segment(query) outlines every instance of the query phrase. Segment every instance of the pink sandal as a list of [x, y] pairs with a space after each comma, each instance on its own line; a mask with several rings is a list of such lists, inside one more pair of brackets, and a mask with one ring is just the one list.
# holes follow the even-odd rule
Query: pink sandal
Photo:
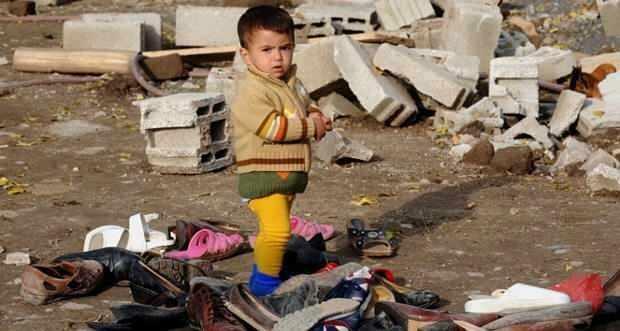
[[181, 260], [199, 259], [209, 261], [217, 261], [236, 254], [243, 247], [244, 239], [238, 234], [233, 234], [227, 235], [223, 233], [213, 231], [209, 229], [202, 229], [194, 234], [189, 243], [187, 250], [178, 250], [165, 253], [165, 257]]
[[[329, 240], [334, 236], [335, 230], [332, 224], [320, 224], [316, 222], [312, 222], [297, 216], [292, 216], [290, 219], [291, 229], [291, 233], [302, 237], [308, 241], [316, 235], [320, 233], [325, 241]], [[249, 236], [248, 239], [250, 245], [253, 249], [255, 242], [257, 236]]]

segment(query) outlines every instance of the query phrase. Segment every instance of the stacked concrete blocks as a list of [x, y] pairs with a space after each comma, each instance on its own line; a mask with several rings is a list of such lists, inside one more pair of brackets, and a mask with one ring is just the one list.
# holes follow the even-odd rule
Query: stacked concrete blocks
[[[313, 25], [322, 24], [326, 23], [335, 29], [335, 34], [344, 33], [358, 33], [374, 31], [377, 22], [374, 5], [370, 3], [330, 4], [319, 5], [311, 3], [306, 3], [297, 7], [294, 14], [308, 21]], [[311, 31], [311, 35], [314, 33]]]
[[243, 7], [223, 7], [211, 6], [207, 7], [189, 6], [178, 6], [176, 12], [176, 46], [223, 46], [238, 45], [237, 27], [237, 23], [241, 15], [248, 9]]
[[504, 114], [512, 114], [528, 116], [537, 118], [539, 113], [538, 65], [536, 60], [528, 57], [504, 57], [491, 60], [491, 69], [489, 81], [489, 96], [500, 105]]
[[85, 22], [102, 23], [142, 23], [144, 31], [145, 45], [144, 49], [149, 51], [156, 50], [160, 50], [162, 47], [162, 20], [160, 15], [156, 13], [90, 13], [81, 15], [81, 20]]
[[119, 22], [115, 23], [105, 22], [90, 22], [74, 20], [64, 22], [63, 27], [63, 48], [67, 49], [90, 50], [111, 50], [141, 52], [144, 48], [145, 43], [144, 26], [141, 22]]
[[597, 0], [597, 5], [603, 24], [606, 36], [620, 36], [620, 0]]
[[374, 64], [381, 69], [388, 71], [395, 75], [404, 79], [416, 88], [421, 93], [427, 95], [447, 107], [452, 108], [456, 108], [462, 105], [471, 92], [467, 87], [461, 84], [456, 76], [441, 66], [428, 61], [414, 52], [409, 51], [406, 47], [383, 44], [379, 48], [374, 58]]
[[375, 5], [379, 19], [384, 29], [390, 31], [398, 30], [406, 26], [409, 26], [418, 20], [428, 18], [434, 16], [435, 13], [429, 0], [377, 0]]
[[148, 99], [134, 103], [141, 110], [141, 131], [145, 134], [147, 142], [146, 151], [147, 159], [154, 169], [163, 173], [196, 174], [207, 172], [223, 168], [232, 164], [233, 158], [229, 135], [229, 111], [222, 94], [206, 93], [183, 93], [168, 96]]
[[335, 62], [349, 86], [367, 112], [381, 122], [393, 126], [399, 126], [418, 111], [414, 101], [403, 84], [394, 78], [382, 75], [373, 66], [368, 55], [360, 45], [347, 36], [340, 36], [335, 44]]

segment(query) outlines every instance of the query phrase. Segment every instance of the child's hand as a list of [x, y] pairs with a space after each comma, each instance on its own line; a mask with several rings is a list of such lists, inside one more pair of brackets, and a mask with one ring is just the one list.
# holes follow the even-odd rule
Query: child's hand
[[[309, 118], [313, 120], [315, 127], [315, 139], [318, 141], [324, 137], [326, 133], [326, 126], [325, 122], [322, 117], [325, 117], [319, 112], [313, 112], [309, 114]], [[331, 129], [331, 125], [330, 123], [330, 127]]]

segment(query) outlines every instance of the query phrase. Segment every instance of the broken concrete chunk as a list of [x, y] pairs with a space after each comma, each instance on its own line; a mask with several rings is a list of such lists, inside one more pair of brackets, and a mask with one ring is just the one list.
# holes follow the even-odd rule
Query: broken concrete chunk
[[560, 95], [556, 108], [553, 114], [549, 125], [551, 134], [559, 138], [578, 118], [580, 112], [586, 99], [586, 95], [569, 90], [563, 90]]
[[396, 79], [382, 75], [376, 71], [367, 54], [358, 43], [347, 36], [340, 36], [335, 44], [335, 62], [347, 83], [367, 112], [381, 122], [394, 126], [399, 126], [418, 111], [415, 103], [404, 86]]
[[489, 165], [494, 155], [494, 148], [487, 138], [483, 138], [478, 141], [463, 157], [463, 162], [466, 163], [480, 165]]
[[381, 69], [403, 78], [411, 84], [421, 93], [429, 96], [449, 108], [456, 108], [463, 104], [465, 100], [470, 94], [471, 90], [461, 84], [455, 75], [440, 66], [425, 60], [424, 58], [402, 46], [395, 46], [387, 44], [382, 44], [379, 48], [374, 58], [373, 63]]
[[474, 1], [458, 2], [454, 1], [452, 4], [448, 5], [445, 13], [446, 23], [441, 35], [442, 39], [441, 45], [442, 49], [450, 50], [455, 52], [460, 55], [471, 55], [478, 56], [480, 60], [480, 70], [485, 73], [489, 73], [489, 63], [494, 56], [494, 52], [500, 35], [502, 22], [503, 18], [498, 6], [486, 4]]
[[87, 14], [82, 14], [81, 17], [82, 21], [89, 22], [125, 23], [139, 23], [143, 24], [145, 43], [145, 50], [160, 50], [162, 47], [162, 21], [161, 16], [157, 13], [89, 13]]
[[620, 191], [620, 170], [609, 166], [605, 164], [600, 164], [587, 174], [586, 182], [590, 190], [594, 192], [605, 191], [612, 192], [616, 192]]
[[302, 48], [294, 54], [294, 60], [297, 65], [297, 76], [302, 82], [307, 90], [311, 94], [320, 90], [330, 89], [322, 92], [321, 94], [325, 95], [333, 90], [330, 86], [335, 87], [337, 81], [341, 80], [342, 76], [338, 67], [334, 61], [334, 47], [335, 37], [331, 37], [309, 45]]
[[526, 56], [535, 59], [538, 65], [538, 70], [539, 78], [546, 81], [553, 81], [571, 74], [573, 67], [576, 66], [576, 58], [574, 54], [571, 50], [563, 50], [545, 46]]
[[194, 6], [178, 6], [176, 10], [176, 33], [175, 42], [177, 46], [223, 46], [238, 45], [237, 24], [241, 15], [245, 12], [247, 8], [240, 7]]
[[458, 161], [462, 161], [465, 154], [469, 152], [472, 148], [473, 147], [469, 144], [464, 143], [453, 146], [452, 149], [451, 147], [449, 154]]
[[517, 137], [525, 135], [539, 142], [547, 149], [553, 147], [553, 143], [547, 134], [549, 133], [548, 128], [543, 125], [539, 124], [535, 117], [528, 116], [506, 131], [499, 137], [500, 141], [505, 141], [505, 142], [516, 139]]
[[499, 109], [495, 103], [488, 98], [484, 98], [466, 110], [458, 111], [454, 111], [443, 109], [436, 111], [434, 124], [436, 128], [444, 128], [451, 133], [459, 133], [471, 125], [476, 122], [480, 122], [485, 130], [490, 131], [494, 129], [503, 127], [504, 121], [501, 116], [501, 109]]
[[504, 172], [509, 172], [515, 174], [523, 175], [528, 174], [534, 169], [533, 156], [532, 150], [527, 146], [513, 146], [500, 149], [495, 151], [494, 155], [489, 165], [496, 170]]
[[144, 48], [145, 43], [144, 28], [143, 23], [133, 22], [119, 22], [117, 23], [105, 22], [65, 21], [63, 25], [63, 48], [68, 49], [85, 50], [111, 50], [141, 52]]
[[21, 266], [25, 265], [29, 265], [31, 262], [30, 256], [28, 253], [22, 252], [12, 252], [14, 253], [9, 253], [5, 256], [5, 260], [3, 262], [4, 264], [11, 265]]
[[371, 160], [374, 154], [374, 152], [358, 142], [349, 139], [343, 136], [339, 133], [335, 131], [330, 131], [317, 143], [316, 152], [315, 154], [318, 159], [326, 163], [332, 163], [338, 160], [345, 159], [350, 159], [367, 162]]
[[606, 106], [605, 102], [593, 99], [588, 99], [583, 110], [581, 111], [577, 126], [577, 131], [584, 137], [589, 137], [596, 134], [603, 134], [610, 129], [616, 128], [620, 128], [620, 109]]
[[319, 105], [321, 110], [324, 115], [333, 120], [340, 117], [347, 117], [360, 118], [368, 115], [363, 111], [344, 97], [337, 93], [331, 93], [330, 95], [319, 100]]
[[231, 105], [235, 95], [236, 85], [236, 81], [235, 77], [237, 75], [232, 67], [212, 67], [209, 72], [206, 81], [205, 89], [207, 93], [219, 93], [223, 94], [225, 98], [226, 104]]
[[489, 81], [489, 96], [493, 100], [497, 102], [502, 109], [504, 114], [510, 114], [523, 115], [531, 117], [538, 117], [539, 107], [538, 69], [536, 60], [526, 57], [504, 57], [491, 60], [491, 69]]
[[613, 156], [608, 153], [602, 149], [598, 149], [590, 155], [586, 162], [579, 169], [584, 171], [588, 174], [601, 164], [604, 164], [608, 166], [613, 168], [617, 168], [620, 166], [620, 162]]
[[398, 30], [413, 23], [418, 20], [431, 17], [435, 15], [435, 13], [429, 0], [379, 0], [375, 2], [375, 7], [381, 24], [385, 30], [391, 31]]
[[616, 105], [620, 104], [620, 73], [618, 72], [607, 75], [604, 80], [599, 83], [598, 87], [604, 101], [608, 104], [616, 104]]
[[601, 18], [605, 32], [606, 36], [620, 36], [620, 0], [597, 0], [596, 2]]
[[419, 48], [436, 49], [440, 47], [441, 43], [441, 37], [445, 21], [444, 18], [434, 18], [430, 19], [421, 20], [417, 21], [412, 24], [410, 38], [415, 41], [415, 46]]
[[567, 137], [563, 142], [564, 148], [559, 155], [557, 160], [551, 168], [551, 172], [555, 173], [556, 172], [565, 169], [570, 166], [575, 166], [586, 161], [592, 153], [592, 148], [586, 143], [579, 141], [573, 137]]

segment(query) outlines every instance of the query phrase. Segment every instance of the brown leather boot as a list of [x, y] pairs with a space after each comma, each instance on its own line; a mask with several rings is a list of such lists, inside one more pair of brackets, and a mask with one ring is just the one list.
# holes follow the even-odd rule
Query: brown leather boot
[[186, 305], [188, 315], [190, 323], [193, 327], [202, 331], [242, 331], [247, 330], [241, 324], [226, 308], [221, 297], [216, 294], [204, 283], [195, 283], [192, 287]]

